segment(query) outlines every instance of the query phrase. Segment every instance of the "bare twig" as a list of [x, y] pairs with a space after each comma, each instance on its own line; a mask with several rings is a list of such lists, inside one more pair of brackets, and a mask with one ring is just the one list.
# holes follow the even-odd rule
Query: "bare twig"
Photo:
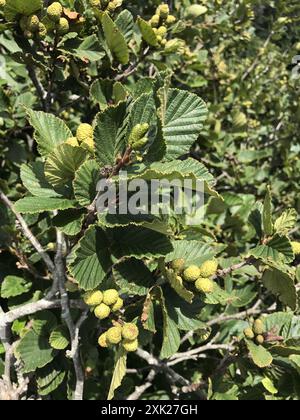
[[271, 40], [274, 33], [272, 30], [265, 42], [263, 47], [262, 52], [258, 53], [255, 59], [252, 64], [242, 76], [241, 80], [244, 81], [247, 79], [247, 78], [256, 67], [258, 64], [261, 57], [264, 53], [264, 51], [267, 47]]
[[249, 258], [244, 261], [240, 263], [236, 264], [222, 270], [218, 270], [216, 277], [223, 277], [227, 275], [248, 265], [252, 265], [253, 264], [255, 260], [253, 258]]
[[43, 110], [46, 111], [46, 101], [47, 93], [39, 80], [36, 74], [35, 68], [31, 64], [27, 63], [26, 64], [26, 68], [29, 76], [36, 90], [42, 104]]
[[191, 392], [195, 392], [199, 399], [206, 400], [205, 394], [200, 390], [193, 390], [193, 384], [185, 378], [176, 372], [165, 362], [160, 360], [152, 355], [146, 351], [139, 348], [136, 353], [139, 357], [146, 361], [149, 365], [153, 365], [154, 369], [158, 369], [159, 371], [164, 372], [168, 380], [172, 384], [177, 383], [192, 390]]
[[14, 208], [13, 204], [4, 193], [0, 190], [0, 198], [4, 203], [14, 214], [16, 218], [20, 224], [23, 232], [24, 234], [31, 243], [41, 257], [45, 263], [49, 271], [52, 272], [54, 271], [54, 265], [51, 259], [40, 243], [30, 230], [26, 222], [22, 216], [22, 215], [17, 212]]
[[[260, 314], [263, 312], [258, 307], [262, 304], [262, 300], [258, 300], [255, 305], [251, 308], [242, 312], [236, 313], [237, 314], [228, 315], [224, 314], [207, 322], [206, 326], [209, 327], [231, 320], [241, 320], [250, 316], [257, 315], [255, 314]], [[193, 336], [194, 335], [194, 331], [190, 331], [182, 338], [181, 343], [183, 343]], [[269, 312], [273, 310], [272, 306], [271, 308], [268, 308], [266, 312]]]
[[65, 322], [68, 328], [72, 344], [72, 348], [69, 356], [72, 358], [76, 377], [76, 385], [74, 395], [74, 400], [83, 400], [84, 374], [80, 358], [79, 341], [79, 330], [81, 325], [85, 318], [86, 313], [81, 318], [77, 327], [75, 325], [71, 315], [69, 298], [65, 286], [65, 282], [66, 278], [65, 275], [64, 254], [65, 242], [63, 233], [57, 230], [57, 250], [55, 258], [55, 268], [56, 266], [55, 275], [59, 286], [61, 302], [62, 318]]
[[196, 359], [199, 354], [215, 350], [221, 350], [232, 351], [235, 349], [233, 345], [229, 344], [216, 344], [208, 343], [208, 344], [188, 351], [186, 352], [178, 353], [173, 356], [172, 355], [171, 361], [167, 363], [169, 365], [167, 366], [172, 366], [186, 360], [190, 360], [192, 357]]
[[130, 64], [128, 68], [121, 74], [117, 75], [114, 80], [117, 81], [121, 81], [128, 78], [131, 75], [137, 71], [138, 66], [146, 56], [148, 53], [150, 48], [148, 46], [143, 52], [140, 58], [135, 62]]
[[[18, 307], [8, 312], [0, 314], [0, 328], [5, 325], [5, 326], [10, 324], [16, 320], [25, 316], [31, 315], [44, 310], [58, 308], [60, 307], [61, 301], [58, 299], [51, 301], [46, 299], [42, 299], [36, 302], [29, 303], [20, 307]], [[86, 305], [80, 300], [70, 300], [70, 307], [75, 308], [81, 309], [85, 309]]]
[[136, 386], [135, 389], [135, 391], [127, 397], [127, 400], [138, 400], [146, 390], [152, 386], [154, 380], [157, 373], [158, 372], [154, 369], [151, 369], [148, 375], [147, 376], [144, 384], [140, 386]]

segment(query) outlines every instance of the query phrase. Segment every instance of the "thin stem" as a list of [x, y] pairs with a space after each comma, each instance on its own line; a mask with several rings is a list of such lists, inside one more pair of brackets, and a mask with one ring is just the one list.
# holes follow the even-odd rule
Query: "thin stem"
[[54, 271], [54, 265], [51, 259], [38, 240], [31, 231], [28, 226], [22, 215], [15, 210], [13, 204], [4, 193], [0, 190], [0, 198], [4, 203], [14, 214], [16, 218], [19, 222], [21, 226], [22, 230], [24, 234], [31, 243], [35, 249], [41, 257], [45, 263], [49, 271], [53, 273]]
[[85, 319], [87, 312], [83, 314], [79, 321], [79, 324], [75, 325], [71, 314], [69, 298], [65, 286], [65, 275], [64, 254], [65, 242], [64, 235], [57, 229], [57, 250], [55, 258], [55, 264], [56, 268], [55, 277], [57, 277], [60, 293], [61, 300], [62, 318], [65, 322], [68, 328], [72, 344], [71, 352], [68, 355], [72, 358], [76, 377], [76, 386], [74, 396], [74, 400], [83, 400], [84, 374], [80, 358], [79, 339], [79, 331], [81, 325]]

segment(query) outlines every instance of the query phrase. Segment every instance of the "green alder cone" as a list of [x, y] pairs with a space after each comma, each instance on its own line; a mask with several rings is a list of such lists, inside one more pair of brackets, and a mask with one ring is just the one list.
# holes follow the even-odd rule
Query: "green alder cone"
[[197, 290], [206, 294], [212, 293], [214, 289], [214, 282], [211, 280], [207, 278], [198, 278], [195, 283], [195, 286]]
[[125, 323], [122, 329], [122, 335], [124, 339], [129, 340], [134, 340], [138, 337], [139, 333], [138, 327], [135, 324], [131, 323]]
[[94, 311], [95, 316], [101, 320], [103, 320], [109, 317], [111, 310], [106, 304], [102, 303], [96, 307]]
[[107, 332], [106, 332], [102, 334], [101, 334], [98, 339], [98, 343], [100, 347], [105, 348], [109, 347], [108, 346], [107, 339]]
[[6, 3], [6, 0], [0, 0], [0, 9], [5, 7]]
[[169, 26], [174, 24], [176, 21], [176, 17], [172, 15], [169, 15], [166, 20], [166, 24]]
[[153, 16], [152, 17], [149, 22], [150, 24], [153, 28], [157, 28], [159, 25], [160, 20], [160, 16], [157, 14], [156, 14]]
[[160, 26], [157, 30], [157, 35], [163, 37], [165, 37], [167, 33], [167, 28], [164, 26]]
[[106, 333], [106, 340], [108, 344], [118, 344], [121, 342], [122, 336], [122, 328], [117, 326], [113, 326], [115, 327], [111, 327]]
[[181, 258], [179, 259], [177, 259], [171, 262], [171, 267], [175, 272], [179, 273], [183, 271], [185, 264], [185, 260]]
[[129, 137], [128, 143], [130, 147], [134, 150], [139, 150], [143, 148], [146, 144], [148, 140], [146, 136], [145, 137], [146, 134], [149, 130], [149, 124], [145, 123], [143, 124], [137, 124], [132, 130]]
[[199, 267], [193, 265], [184, 270], [183, 275], [184, 280], [188, 282], [195, 282], [201, 275], [201, 273]]
[[200, 266], [200, 276], [206, 278], [208, 278], [215, 275], [217, 272], [218, 267], [218, 263], [215, 259], [213, 260], [209, 260], [204, 263]]
[[41, 23], [39, 23], [39, 26], [38, 33], [41, 38], [44, 38], [47, 34], [47, 29], [45, 25]]
[[138, 340], [136, 339], [134, 340], [123, 340], [122, 345], [124, 349], [128, 352], [135, 352], [138, 348]]
[[69, 32], [69, 28], [70, 29], [68, 20], [65, 18], [60, 18], [57, 27], [57, 31], [59, 35], [64, 35]]
[[117, 290], [113, 289], [109, 289], [103, 292], [103, 303], [109, 306], [116, 304], [117, 300], [118, 302], [119, 295]]
[[294, 241], [291, 242], [291, 243], [293, 251], [296, 256], [300, 255], [300, 242]]
[[29, 31], [35, 32], [39, 30], [39, 26], [40, 22], [38, 16], [34, 15], [33, 15], [29, 17], [28, 16], [27, 23], [27, 27]]
[[260, 345], [264, 344], [265, 339], [264, 339], [263, 335], [258, 335], [255, 339], [256, 343]]
[[89, 291], [84, 294], [83, 299], [86, 304], [90, 306], [96, 306], [101, 304], [103, 300], [103, 295], [101, 291]]
[[63, 10], [63, 9], [62, 5], [58, 2], [53, 2], [47, 9], [47, 17], [52, 21], [58, 23], [61, 17]]
[[168, 17], [170, 10], [168, 4], [164, 4], [160, 5], [157, 9], [156, 14], [158, 14], [162, 19], [166, 19]]
[[78, 145], [86, 149], [93, 155], [95, 147], [94, 142], [94, 131], [93, 127], [89, 124], [85, 123], [81, 123], [78, 127], [76, 132], [77, 144], [74, 138], [71, 138], [67, 140], [68, 143], [75, 146]]
[[116, 312], [122, 309], [122, 308], [124, 304], [123, 299], [119, 297], [116, 303], [112, 305], [114, 306], [111, 307], [112, 312]]
[[250, 328], [246, 328], [244, 331], [244, 336], [249, 339], [254, 339], [255, 337], [255, 335], [252, 329], [253, 328], [248, 327]]
[[259, 319], [257, 321], [256, 319], [253, 325], [253, 330], [256, 335], [260, 335], [264, 333], [264, 326], [263, 322]]
[[118, 7], [117, 3], [113, 2], [115, 1], [110, 1], [107, 7], [107, 10], [110, 12], [114, 12], [117, 8]]

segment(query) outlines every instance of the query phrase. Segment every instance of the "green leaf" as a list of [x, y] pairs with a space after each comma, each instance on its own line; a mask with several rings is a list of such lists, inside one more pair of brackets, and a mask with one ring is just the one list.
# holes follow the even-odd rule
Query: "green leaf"
[[159, 257], [168, 254], [173, 249], [170, 240], [165, 235], [142, 227], [130, 226], [125, 228], [116, 228], [110, 231], [113, 237], [114, 241], [112, 248], [112, 252], [117, 258], [121, 258], [125, 256], [130, 257], [135, 257], [139, 259], [145, 257]]
[[128, 121], [127, 130], [127, 142], [133, 128], [138, 124], [142, 124], [147, 123], [151, 126], [151, 125], [156, 119], [156, 111], [154, 99], [152, 93], [145, 93], [136, 100], [132, 106], [129, 117]]
[[42, 0], [32, 0], [28, 1], [20, 0], [6, 0], [6, 5], [4, 11], [6, 20], [11, 21], [15, 19], [17, 15], [24, 15], [28, 16], [39, 10], [43, 7], [43, 3]]
[[154, 304], [152, 299], [153, 295], [153, 290], [154, 289], [150, 290], [145, 300], [143, 307], [143, 311], [141, 317], [141, 321], [143, 326], [145, 330], [155, 333], [156, 333], [155, 316], [155, 311]]
[[185, 261], [186, 266], [191, 265], [200, 265], [204, 262], [211, 259], [217, 255], [217, 251], [212, 248], [209, 244], [204, 243], [194, 240], [189, 241], [187, 240], [182, 240], [178, 241], [173, 241], [172, 244], [174, 249], [171, 253], [166, 256], [166, 262], [170, 262], [176, 259], [183, 258]]
[[234, 293], [231, 294], [224, 290], [217, 284], [215, 283], [213, 292], [206, 295], [204, 299], [204, 303], [211, 305], [219, 305], [217, 304], [225, 305], [229, 305], [238, 300]]
[[169, 89], [166, 97], [163, 96], [160, 116], [162, 121], [163, 129], [163, 134], [166, 144], [167, 149], [165, 158], [168, 160], [173, 160], [189, 152], [190, 148], [197, 139], [202, 129], [208, 113], [206, 105], [202, 99], [196, 95], [188, 92], [176, 89]]
[[289, 307], [293, 310], [295, 310], [297, 306], [297, 294], [294, 279], [287, 274], [275, 269], [271, 270], [265, 270], [262, 280], [265, 287], [276, 296], [278, 296], [281, 302]]
[[108, 79], [98, 79], [93, 82], [90, 88], [90, 96], [99, 106], [101, 111], [104, 111], [109, 105], [109, 101], [111, 101], [113, 96], [113, 81]]
[[62, 383], [66, 375], [66, 371], [59, 366], [57, 362], [52, 362], [43, 368], [37, 370], [36, 375], [36, 379], [38, 387], [38, 395], [45, 396], [51, 393], [59, 387]]
[[115, 366], [113, 375], [108, 395], [108, 400], [112, 400], [114, 398], [114, 394], [116, 389], [119, 388], [122, 383], [124, 376], [125, 378], [126, 372], [127, 354], [121, 345], [117, 353]]
[[58, 350], [64, 350], [69, 344], [70, 343], [68, 330], [65, 326], [59, 325], [51, 332], [49, 340], [49, 343], [52, 348]]
[[264, 318], [265, 329], [268, 331], [272, 331], [275, 335], [281, 336], [286, 340], [293, 337], [292, 324], [293, 318], [293, 314], [290, 312], [278, 312], [271, 314]]
[[149, 45], [154, 47], [158, 46], [158, 44], [157, 37], [150, 24], [140, 17], [139, 16], [137, 22], [143, 38], [145, 42]]
[[115, 103], [115, 104], [119, 104], [121, 102], [126, 101], [126, 99], [128, 95], [128, 93], [126, 89], [123, 85], [122, 83], [117, 81], [113, 86], [113, 99]]
[[72, 275], [76, 280], [81, 288], [85, 290], [90, 290], [94, 289], [101, 284], [111, 266], [110, 254], [108, 248], [109, 244], [105, 234], [102, 229], [91, 226], [87, 231], [74, 250], [72, 251], [71, 262], [68, 267]]
[[102, 17], [102, 25], [106, 41], [109, 48], [114, 57], [122, 64], [128, 64], [129, 60], [129, 50], [126, 42], [124, 37], [121, 32], [113, 21], [107, 13], [104, 13]]
[[167, 285], [163, 290], [166, 305], [169, 317], [174, 321], [176, 325], [179, 330], [188, 331], [196, 330], [200, 328], [204, 328], [205, 324], [200, 320], [201, 311], [204, 306], [202, 300], [197, 296], [193, 299], [193, 304], [188, 303], [187, 301], [183, 299], [172, 289]]
[[83, 40], [78, 38], [78, 34], [75, 38], [68, 37], [69, 33], [59, 45], [59, 49], [65, 53], [79, 58], [80, 59], [85, 62], [89, 61], [90, 62], [95, 62], [101, 60], [105, 56], [105, 52], [98, 38], [95, 34], [88, 36]]
[[27, 110], [29, 121], [35, 130], [34, 137], [38, 144], [38, 149], [41, 155], [45, 157], [50, 153], [53, 152], [56, 147], [57, 146], [65, 142], [69, 138], [73, 136], [72, 133], [63, 121], [51, 114], [49, 114], [39, 111]]
[[59, 211], [58, 213], [52, 220], [53, 225], [66, 235], [70, 236], [74, 236], [80, 233], [85, 214], [84, 210], [70, 209], [69, 210]]
[[300, 373], [300, 355], [293, 355], [289, 356], [289, 359], [295, 364], [297, 368], [299, 373]]
[[47, 180], [55, 187], [64, 186], [69, 184], [74, 178], [76, 172], [86, 159], [87, 157], [87, 151], [80, 147], [75, 147], [68, 144], [62, 144], [57, 147], [47, 158], [45, 165], [45, 175]]
[[95, 160], [88, 160], [82, 164], [75, 174], [75, 178], [73, 182], [73, 186], [75, 197], [79, 204], [83, 206], [89, 206], [93, 202], [96, 197], [97, 193], [96, 188], [97, 188], [97, 184], [100, 178], [100, 170], [99, 166]]
[[34, 372], [37, 368], [41, 368], [45, 366], [52, 361], [56, 353], [54, 349], [51, 348], [47, 340], [47, 338], [37, 334], [37, 333], [30, 329], [23, 337], [19, 343], [16, 349], [16, 353], [17, 357], [21, 359], [24, 365], [23, 370], [24, 373]]
[[39, 335], [42, 335], [48, 338], [53, 328], [55, 328], [57, 324], [57, 320], [54, 314], [48, 310], [44, 310], [33, 315], [33, 321], [32, 328], [35, 333]]
[[161, 288], [159, 286], [157, 289], [158, 297], [160, 301], [163, 318], [163, 339], [162, 346], [160, 354], [160, 359], [166, 359], [170, 357], [176, 353], [179, 348], [180, 344], [180, 334], [175, 321], [171, 318], [170, 318], [167, 310], [165, 297]]
[[202, 181], [204, 184], [204, 192], [215, 196], [219, 195], [213, 190], [214, 180], [213, 176], [209, 173], [206, 167], [201, 163], [191, 158], [189, 158], [183, 161], [161, 162], [155, 162], [150, 165], [145, 165], [143, 164], [130, 167], [129, 166], [127, 174], [128, 180], [134, 179], [157, 180], [165, 180], [170, 181], [177, 180], [181, 181], [187, 179], [192, 181], [191, 186], [195, 189]]
[[169, 282], [171, 287], [175, 290], [178, 295], [185, 300], [190, 303], [192, 303], [194, 296], [194, 294], [190, 291], [186, 289], [178, 277], [178, 275], [173, 271], [175, 270], [167, 269], [166, 267], [165, 272], [166, 277]]
[[286, 235], [295, 227], [298, 215], [295, 209], [290, 209], [284, 212], [283, 212], [281, 216], [277, 218], [274, 225], [274, 229], [277, 234], [282, 235]]
[[254, 363], [260, 368], [264, 368], [268, 367], [272, 364], [273, 360], [272, 356], [263, 346], [259, 346], [255, 344], [251, 341], [246, 339], [246, 343], [251, 357]]
[[291, 263], [294, 259], [294, 254], [292, 249], [291, 244], [288, 238], [284, 236], [275, 235], [269, 242], [263, 245], [259, 245], [256, 247], [250, 250], [250, 254], [256, 258], [262, 259], [266, 264], [270, 259], [271, 263], [273, 261], [276, 263], [282, 263], [286, 264]]
[[232, 303], [233, 307], [240, 308], [248, 306], [254, 300], [257, 295], [256, 286], [252, 284], [247, 285], [243, 284], [238, 288], [234, 290], [234, 295], [236, 298]]
[[270, 393], [274, 395], [278, 393], [278, 391], [275, 387], [273, 382], [270, 378], [266, 377], [262, 380], [262, 383], [265, 389]]
[[32, 286], [32, 282], [29, 282], [24, 279], [20, 277], [14, 276], [6, 276], [3, 281], [1, 285], [1, 297], [4, 298], [9, 298], [18, 296], [28, 292], [31, 288]]
[[127, 44], [130, 42], [133, 36], [134, 28], [134, 19], [132, 13], [128, 10], [123, 10], [117, 17], [115, 21], [115, 24], [118, 28], [122, 34]]
[[45, 177], [44, 168], [44, 162], [37, 161], [30, 165], [25, 165], [25, 164], [21, 166], [21, 171], [20, 175], [24, 185], [31, 194], [38, 197], [61, 197], [61, 194], [55, 191], [52, 186], [48, 182]]
[[98, 215], [98, 219], [99, 225], [112, 228], [115, 227], [125, 227], [129, 225], [141, 226], [157, 232], [162, 233], [166, 235], [172, 233], [170, 227], [168, 226], [166, 221], [163, 221], [150, 214], [139, 214], [135, 215], [127, 214], [118, 214], [114, 214], [104, 213]]
[[267, 192], [267, 193], [265, 198], [263, 210], [263, 226], [265, 235], [270, 236], [271, 236], [273, 232], [272, 213], [272, 209], [271, 194], [269, 186]]
[[74, 208], [76, 202], [73, 200], [63, 199], [57, 198], [35, 197], [26, 197], [19, 200], [15, 203], [14, 207], [17, 212], [30, 214], [41, 213], [46, 211], [63, 210], [67, 209]]
[[137, 295], [142, 296], [146, 295], [155, 282], [152, 275], [150, 271], [143, 262], [134, 258], [122, 261], [114, 266], [113, 271], [113, 275], [116, 282], [119, 287], [122, 294]]
[[114, 166], [117, 156], [121, 151], [125, 145], [124, 138], [124, 128], [123, 124], [126, 113], [126, 104], [121, 102], [118, 106], [107, 108], [104, 112], [100, 113], [96, 116], [96, 123], [94, 131], [95, 153], [97, 162], [103, 166]]
[[255, 207], [250, 214], [249, 218], [249, 222], [253, 225], [258, 236], [261, 238], [263, 233], [263, 223], [262, 221], [263, 207], [262, 203], [259, 202], [255, 204]]

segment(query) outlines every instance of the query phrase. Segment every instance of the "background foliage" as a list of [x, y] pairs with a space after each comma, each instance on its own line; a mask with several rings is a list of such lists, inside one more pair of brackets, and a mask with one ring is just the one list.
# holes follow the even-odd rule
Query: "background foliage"
[[[160, 1], [126, 1], [112, 13], [102, 15], [83, 0], [62, 0], [70, 26], [69, 33], [58, 36], [50, 31], [45, 38], [26, 39], [19, 26], [20, 13], [30, 14], [41, 9], [42, 2], [37, 1], [35, 10], [15, 10], [19, 3], [7, 0], [8, 9], [0, 12], [0, 161], [0, 244], [1, 320], [0, 369], [2, 398], [81, 399], [106, 399], [112, 382], [110, 398], [185, 399], [241, 400], [246, 399], [298, 399], [300, 394], [299, 262], [290, 242], [299, 240], [299, 116], [299, 79], [292, 60], [300, 51], [300, 2], [246, 0], [168, 1], [176, 21], [169, 27], [166, 47], [159, 45], [148, 23]], [[143, 154], [144, 162], [130, 168], [133, 177], [166, 176], [201, 177], [207, 184], [206, 216], [202, 226], [190, 227], [179, 217], [127, 220], [115, 218], [95, 218], [91, 209], [99, 177], [111, 172], [135, 125], [146, 122], [152, 126], [149, 136], [153, 143]], [[98, 336], [111, 323], [97, 320], [82, 301], [82, 292], [96, 288], [116, 287], [124, 299], [125, 308], [119, 317], [139, 324], [139, 351], [127, 355], [117, 348], [101, 349], [97, 343]], [[187, 264], [198, 264], [217, 256], [219, 264], [214, 293], [191, 298], [192, 289], [181, 288], [168, 270], [168, 263], [177, 258], [185, 258]], [[80, 123], [94, 124], [95, 151], [65, 144], [66, 140], [74, 135]], [[257, 318], [264, 319], [266, 335], [263, 346], [244, 339], [243, 330]], [[23, 220], [46, 253], [37, 249], [24, 233]]]

